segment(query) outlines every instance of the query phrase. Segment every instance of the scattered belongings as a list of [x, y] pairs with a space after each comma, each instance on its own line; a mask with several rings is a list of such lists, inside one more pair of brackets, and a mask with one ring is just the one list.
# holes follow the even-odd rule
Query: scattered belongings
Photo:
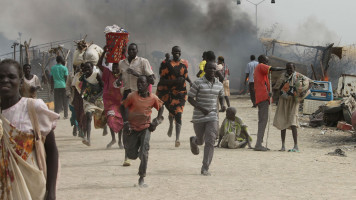
[[347, 123], [343, 121], [339, 121], [337, 125], [337, 128], [341, 130], [346, 130], [344, 131], [352, 130], [353, 126], [352, 128], [352, 125], [348, 124]]
[[356, 90], [356, 75], [346, 74], [342, 74], [339, 79], [338, 82], [338, 87], [336, 92], [339, 97], [347, 97], [353, 94], [355, 94]]
[[347, 157], [346, 153], [341, 149], [340, 148], [336, 148], [334, 152], [330, 152], [326, 155], [336, 156]]
[[77, 47], [73, 55], [73, 65], [79, 66], [83, 63], [87, 62], [91, 62], [94, 65], [96, 65], [99, 59], [99, 58], [103, 52], [103, 49], [97, 45], [92, 42], [91, 43], [87, 43], [85, 40], [87, 36], [85, 36], [82, 40], [74, 41], [76, 43]]
[[[327, 102], [325, 105], [321, 105], [314, 113], [310, 115], [309, 119], [310, 119], [309, 125], [312, 127], [316, 127], [324, 125], [329, 126], [337, 127], [342, 130], [351, 130], [352, 128], [351, 123], [352, 125], [352, 117], [351, 113], [354, 113], [356, 110], [356, 105], [355, 96], [353, 95], [340, 100]], [[356, 113], [355, 115], [355, 126], [356, 124]]]

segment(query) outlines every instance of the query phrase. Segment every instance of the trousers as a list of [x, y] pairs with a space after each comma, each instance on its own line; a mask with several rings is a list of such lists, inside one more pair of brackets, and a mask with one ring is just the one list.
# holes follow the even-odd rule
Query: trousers
[[254, 83], [255, 82], [250, 82], [249, 84], [249, 88], [251, 101], [253, 104], [253, 106], [256, 106], [255, 96]]
[[257, 103], [258, 111], [258, 128], [256, 144], [255, 146], [257, 147], [261, 147], [262, 145], [265, 131], [268, 120], [269, 105], [269, 101], [267, 100], [262, 102], [261, 101], [258, 105]]
[[140, 131], [136, 131], [132, 130], [130, 134], [123, 133], [123, 139], [125, 151], [128, 158], [134, 160], [138, 158], [141, 160], [139, 168], [139, 173], [138, 171], [139, 176], [144, 177], [146, 176], [147, 165], [148, 161], [148, 157], [150, 145], [149, 144], [151, 132], [147, 129], [145, 129]]
[[67, 118], [68, 116], [68, 96], [67, 98], [65, 88], [55, 88], [54, 91], [54, 99], [55, 111], [58, 115], [63, 109], [64, 111], [64, 117]]
[[205, 143], [204, 149], [204, 153], [202, 165], [202, 170], [209, 170], [209, 167], [213, 158], [214, 150], [215, 139], [216, 139], [218, 131], [218, 121], [207, 121], [209, 122], [194, 123], [194, 125], [193, 125], [196, 137], [195, 142], [198, 145], [202, 145]]

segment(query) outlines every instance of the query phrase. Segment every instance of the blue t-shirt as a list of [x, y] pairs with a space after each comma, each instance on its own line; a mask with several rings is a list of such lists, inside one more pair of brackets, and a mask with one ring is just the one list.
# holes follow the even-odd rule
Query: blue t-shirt
[[66, 87], [66, 83], [65, 76], [68, 76], [68, 69], [64, 66], [60, 64], [58, 64], [53, 66], [52, 65], [51, 72], [51, 76], [53, 77], [54, 83], [54, 88], [64, 88]]
[[249, 76], [249, 83], [253, 83], [254, 81], [254, 71], [256, 67], [259, 63], [257, 61], [253, 60], [254, 61], [249, 62], [247, 65], [245, 72], [247, 74], [248, 72]]

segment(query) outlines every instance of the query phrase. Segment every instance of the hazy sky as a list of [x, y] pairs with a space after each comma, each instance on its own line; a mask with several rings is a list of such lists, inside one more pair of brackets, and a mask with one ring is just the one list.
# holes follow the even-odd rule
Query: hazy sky
[[[318, 27], [316, 31], [320, 31], [322, 35], [327, 31], [330, 36], [334, 38], [336, 44], [340, 42], [341, 45], [356, 44], [356, 29], [353, 25], [353, 21], [356, 17], [356, 11], [355, 13], [356, 4], [356, 0], [275, 0], [276, 4], [271, 4], [271, 0], [266, 0], [258, 6], [258, 26], [262, 28], [270, 27], [273, 23], [279, 23], [282, 27], [283, 30], [281, 39], [291, 40], [296, 39], [302, 39], [306, 42], [311, 42], [313, 39], [315, 43], [326, 42], [318, 39], [324, 39], [314, 36], [308, 39], [308, 35], [299, 35], [300, 33], [307, 34], [304, 30], [299, 30], [304, 26], [311, 22], [315, 22]], [[253, 17], [255, 14], [255, 6], [245, 0], [241, 0], [241, 7]], [[249, 0], [252, 2], [257, 3], [261, 2], [261, 0]]]

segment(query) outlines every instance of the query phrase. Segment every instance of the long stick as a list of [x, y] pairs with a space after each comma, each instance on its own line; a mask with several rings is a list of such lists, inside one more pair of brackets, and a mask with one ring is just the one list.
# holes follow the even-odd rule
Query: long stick
[[314, 80], [317, 80], [316, 75], [313, 64], [311, 64], [311, 68], [313, 73]]
[[322, 73], [322, 82], [324, 79], [324, 70], [323, 66], [322, 61], [320, 61], [320, 65]]
[[266, 144], [266, 148], [268, 148], [268, 140], [269, 136], [270, 124], [270, 116], [272, 109], [272, 84], [271, 77], [271, 73], [270, 71], [269, 76], [270, 89], [269, 93], [271, 94], [271, 97], [269, 97], [270, 99], [268, 111], [268, 127], [267, 131]]

